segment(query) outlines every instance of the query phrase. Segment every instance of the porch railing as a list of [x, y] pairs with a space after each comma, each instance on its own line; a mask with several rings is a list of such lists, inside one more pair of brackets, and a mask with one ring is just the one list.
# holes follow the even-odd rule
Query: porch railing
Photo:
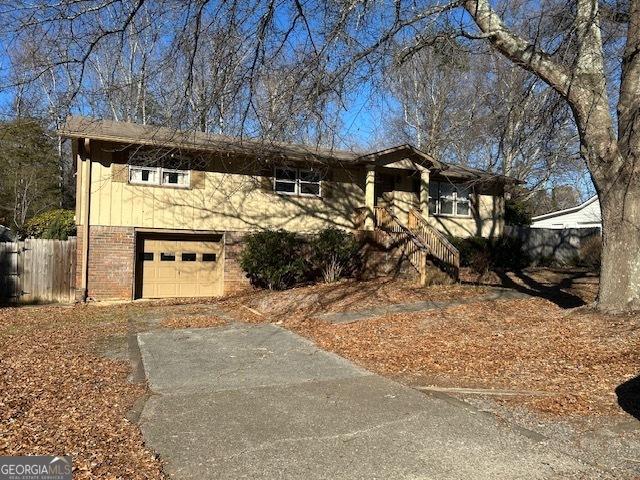
[[405, 252], [410, 262], [419, 273], [421, 286], [425, 284], [427, 279], [427, 261], [429, 254], [428, 246], [394, 215], [388, 207], [376, 206], [374, 209], [374, 220], [376, 228], [383, 230], [397, 239], [403, 241], [405, 246]]
[[430, 253], [435, 258], [441, 263], [441, 267], [455, 279], [457, 280], [459, 275], [460, 261], [460, 254], [456, 247], [439, 231], [426, 220], [415, 208], [411, 208], [408, 213], [408, 229], [410, 230], [427, 245]]
[[[459, 252], [444, 235], [431, 225], [427, 221], [416, 209], [411, 209], [408, 214], [408, 222], [406, 226], [387, 206], [375, 206], [372, 213], [375, 228], [389, 233], [406, 244], [406, 253], [411, 263], [419, 273], [421, 284], [425, 284], [427, 277], [427, 263], [430, 258], [440, 268], [455, 280], [459, 278], [460, 258]], [[367, 217], [367, 209], [359, 209], [356, 219], [357, 228], [362, 228]]]

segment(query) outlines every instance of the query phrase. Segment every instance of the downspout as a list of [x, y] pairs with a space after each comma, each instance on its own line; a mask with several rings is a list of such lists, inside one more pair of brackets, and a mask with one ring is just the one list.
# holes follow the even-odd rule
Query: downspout
[[90, 140], [86, 137], [79, 146], [82, 154], [83, 164], [83, 198], [82, 202], [84, 206], [82, 213], [82, 247], [83, 245], [82, 258], [81, 285], [81, 298], [84, 303], [88, 298], [88, 267], [89, 245], [89, 230], [90, 208], [91, 172]]

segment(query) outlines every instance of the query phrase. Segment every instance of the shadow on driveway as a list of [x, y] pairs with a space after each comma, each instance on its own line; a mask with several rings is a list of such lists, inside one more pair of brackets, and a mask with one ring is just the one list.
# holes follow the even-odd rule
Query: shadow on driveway
[[640, 421], [640, 376], [637, 376], [618, 386], [615, 390], [619, 406], [626, 412]]

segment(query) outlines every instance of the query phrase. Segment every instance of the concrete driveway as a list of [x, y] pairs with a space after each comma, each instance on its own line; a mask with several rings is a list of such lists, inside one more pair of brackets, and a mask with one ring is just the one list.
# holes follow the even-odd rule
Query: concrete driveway
[[597, 471], [566, 454], [551, 450], [538, 435], [497, 422], [494, 417], [448, 397], [428, 396], [362, 369], [341, 358], [318, 349], [306, 340], [277, 326], [264, 324], [188, 330], [163, 330], [139, 334], [138, 339], [145, 369], [153, 394], [146, 403], [141, 418], [142, 430], [149, 447], [156, 450], [165, 462], [167, 474], [176, 479], [234, 479], [245, 478], [290, 479], [475, 479], [606, 478]]

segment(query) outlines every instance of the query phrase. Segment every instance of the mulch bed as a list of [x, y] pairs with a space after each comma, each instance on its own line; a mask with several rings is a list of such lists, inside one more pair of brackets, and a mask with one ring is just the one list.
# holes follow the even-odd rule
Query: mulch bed
[[344, 325], [331, 325], [324, 322], [298, 317], [284, 322], [287, 327], [315, 341], [320, 347], [335, 352], [377, 373], [402, 378], [412, 384], [436, 378], [445, 385], [481, 387], [550, 392], [558, 395], [539, 397], [519, 397], [503, 402], [516, 401], [546, 414], [563, 415], [615, 414], [622, 412], [616, 401], [615, 387], [639, 374], [640, 360], [640, 321], [638, 317], [609, 317], [590, 311], [567, 311], [542, 298], [475, 303], [431, 312], [393, 315]]
[[103, 308], [77, 306], [73, 307], [33, 307], [0, 309], [0, 429], [0, 455], [73, 455], [74, 478], [136, 479], [163, 478], [161, 464], [152, 452], [146, 449], [138, 426], [126, 419], [126, 414], [147, 389], [144, 385], [128, 383], [130, 368], [128, 362], [101, 357], [96, 350], [96, 342], [108, 337], [127, 334], [126, 307], [118, 306]]

